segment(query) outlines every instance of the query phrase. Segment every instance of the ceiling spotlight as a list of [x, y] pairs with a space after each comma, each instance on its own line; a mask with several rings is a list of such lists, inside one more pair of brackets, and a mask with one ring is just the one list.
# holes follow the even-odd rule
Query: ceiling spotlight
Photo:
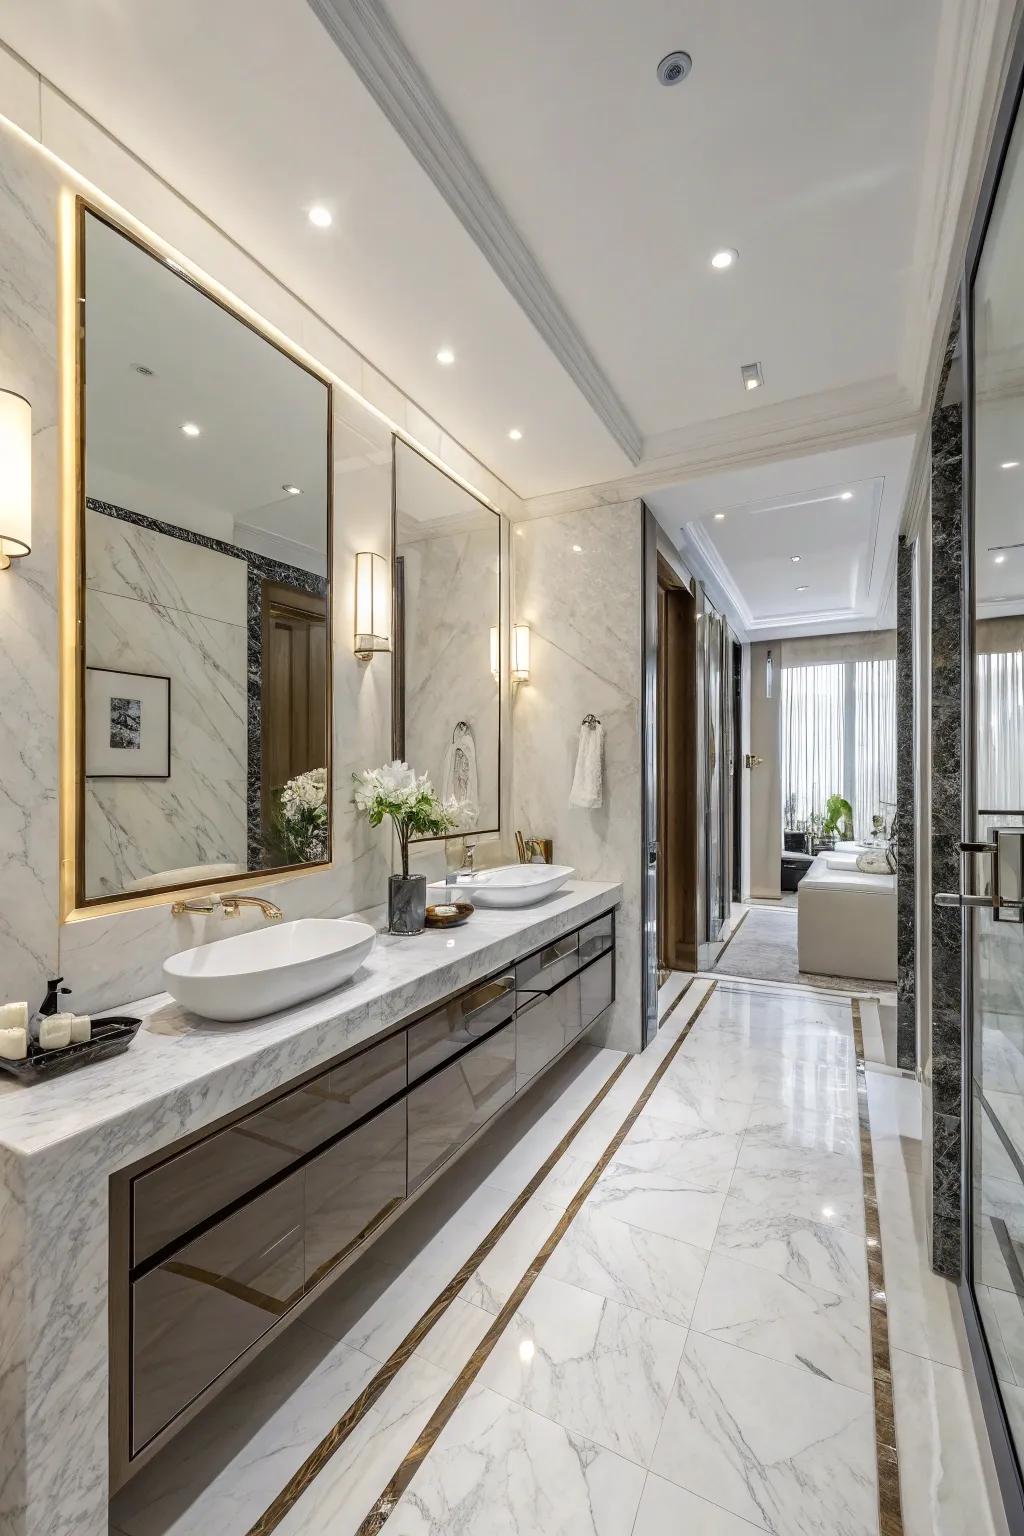
[[582, 552], [582, 547], [578, 544], [574, 544], [572, 547], [572, 551], [576, 553]]
[[994, 559], [994, 563], [999, 564], [1005, 563], [1006, 557], [1005, 553], [1000, 553], [995, 555]]
[[725, 270], [731, 267], [737, 259], [739, 253], [733, 248], [725, 248], [715, 253], [711, 259], [711, 266], [717, 270]]
[[455, 355], [453, 350], [449, 347], [442, 347], [436, 354], [436, 361], [443, 366], [449, 366], [453, 364], [455, 360]]
[[657, 67], [657, 77], [662, 86], [674, 86], [683, 81], [688, 75], [692, 68], [692, 58], [685, 50], [675, 50], [662, 58]]
[[308, 216], [310, 222], [316, 227], [322, 229], [330, 227], [333, 221], [333, 217], [329, 209], [322, 205], [315, 205], [309, 209]]
[[764, 376], [762, 367], [759, 361], [741, 365], [741, 377], [746, 391], [754, 390], [764, 385]]
[[797, 554], [790, 557], [792, 563], [800, 563], [802, 557]]
[[292, 496], [297, 496], [302, 494], [301, 489], [296, 485], [289, 483], [285, 483], [281, 486], [283, 491]]
[[522, 431], [516, 427], [509, 430], [508, 435], [509, 439], [513, 441], [519, 441], [522, 439], [523, 435]]
[[1021, 461], [1017, 461], [1005, 461], [1000, 464], [1000, 469], [1007, 470], [1019, 467]]
[[808, 590], [808, 584], [802, 584], [797, 586], [795, 590], [799, 593]]
[[185, 435], [193, 438], [200, 435], [201, 429], [198, 424], [188, 421], [182, 424], [180, 430]]
[[853, 492], [848, 490], [840, 493], [839, 500], [848, 501], [853, 499]]
[[141, 363], [131, 364], [133, 371], [146, 378], [151, 378], [155, 376], [153, 369], [146, 365]]
[[714, 515], [714, 520], [719, 522], [725, 520], [725, 514], [720, 512], [715, 514]]

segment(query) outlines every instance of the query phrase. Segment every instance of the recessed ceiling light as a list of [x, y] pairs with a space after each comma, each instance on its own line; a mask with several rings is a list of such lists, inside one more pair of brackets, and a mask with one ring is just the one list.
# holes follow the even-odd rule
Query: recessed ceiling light
[[284, 483], [281, 489], [291, 496], [297, 496], [302, 494], [301, 488], [296, 485], [289, 483]]
[[188, 421], [181, 425], [181, 432], [188, 437], [196, 437], [200, 435], [201, 429], [198, 424]]
[[714, 521], [721, 521], [725, 520], [725, 514], [721, 512], [714, 514]]
[[792, 563], [800, 563], [802, 557], [797, 554], [790, 557]]
[[717, 270], [727, 270], [737, 261], [738, 253], [734, 248], [723, 248], [715, 253], [711, 259], [711, 266]]
[[155, 376], [154, 371], [147, 365], [141, 363], [131, 364], [133, 371], [146, 378], [151, 378]]
[[795, 590], [798, 592], [805, 592], [808, 588], [808, 584], [802, 584], [797, 586]]
[[994, 559], [994, 563], [999, 564], [1005, 563], [1006, 555], [1002, 553], [995, 555]]
[[442, 347], [436, 354], [436, 361], [443, 366], [449, 366], [453, 364], [455, 360], [455, 355], [453, 350], [449, 347]]
[[508, 435], [509, 439], [513, 441], [519, 441], [522, 439], [523, 435], [522, 431], [516, 427], [509, 430]]
[[661, 59], [657, 67], [657, 77], [662, 86], [673, 86], [678, 84], [686, 78], [692, 69], [692, 59], [688, 52], [681, 50], [675, 50]]
[[322, 205], [315, 205], [309, 209], [308, 216], [309, 220], [315, 227], [323, 229], [330, 227], [333, 221], [333, 217], [329, 209]]
[[839, 499], [846, 501], [853, 499], [853, 492], [848, 490], [841, 493]]
[[582, 552], [582, 547], [578, 544], [574, 544], [572, 547], [573, 552], [577, 553]]
[[745, 389], [749, 391], [757, 389], [764, 384], [763, 366], [758, 362], [741, 365], [741, 376]]
[[1000, 464], [1000, 469], [1007, 470], [1019, 467], [1020, 461], [1005, 461]]

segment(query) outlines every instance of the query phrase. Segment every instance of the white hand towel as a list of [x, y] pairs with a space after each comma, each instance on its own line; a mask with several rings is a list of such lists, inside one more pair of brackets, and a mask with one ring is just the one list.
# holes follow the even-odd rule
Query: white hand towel
[[569, 802], [571, 807], [590, 809], [600, 808], [603, 803], [603, 753], [604, 729], [601, 724], [581, 726], [576, 764]]

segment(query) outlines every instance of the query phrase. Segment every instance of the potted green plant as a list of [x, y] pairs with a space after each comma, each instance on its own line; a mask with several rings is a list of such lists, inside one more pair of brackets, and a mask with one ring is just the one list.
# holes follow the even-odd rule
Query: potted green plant
[[834, 839], [839, 831], [847, 839], [853, 839], [853, 810], [849, 802], [839, 794], [833, 794], [827, 799], [822, 827], [822, 836]]
[[417, 776], [407, 763], [397, 760], [378, 768], [354, 775], [356, 806], [367, 815], [370, 825], [377, 828], [387, 815], [393, 821], [401, 852], [401, 874], [390, 874], [388, 890], [388, 925], [390, 933], [402, 935], [418, 934], [424, 930], [426, 911], [426, 876], [409, 874], [409, 841], [414, 836], [440, 836], [452, 829], [455, 820], [440, 802], [427, 775]]

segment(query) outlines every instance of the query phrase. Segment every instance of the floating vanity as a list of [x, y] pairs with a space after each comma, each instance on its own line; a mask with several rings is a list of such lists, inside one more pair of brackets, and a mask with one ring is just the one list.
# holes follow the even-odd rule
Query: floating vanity
[[21, 1475], [33, 1485], [20, 1491], [48, 1536], [106, 1536], [108, 1493], [162, 1445], [475, 1138], [481, 1130], [597, 1020], [614, 996], [614, 911], [622, 892], [616, 884], [574, 882], [539, 907], [477, 913], [466, 927], [399, 941], [382, 935], [365, 965], [344, 989], [251, 1023], [205, 1023], [163, 995], [130, 1006], [144, 1021], [130, 1053], [52, 1082], [0, 1088], [6, 1359], [2, 1469], [8, 1486]]

